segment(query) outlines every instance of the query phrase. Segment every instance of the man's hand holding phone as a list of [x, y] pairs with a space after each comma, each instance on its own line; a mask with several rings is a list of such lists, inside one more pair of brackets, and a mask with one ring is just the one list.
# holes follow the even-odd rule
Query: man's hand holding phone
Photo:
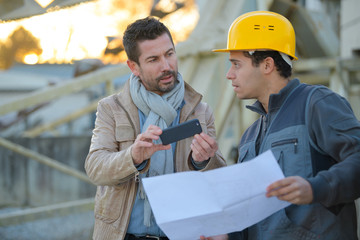
[[192, 152], [192, 157], [195, 162], [201, 162], [205, 161], [214, 156], [218, 148], [217, 142], [213, 138], [206, 134], [202, 132], [202, 128], [198, 119], [193, 119], [175, 126], [164, 129], [160, 137], [164, 145], [184, 139], [189, 137], [194, 136], [191, 146]]
[[131, 152], [132, 157], [135, 165], [141, 164], [144, 160], [148, 159], [157, 151], [170, 149], [171, 147], [170, 145], [154, 144], [153, 141], [159, 139], [159, 135], [162, 134], [162, 130], [158, 126], [152, 125], [150, 125], [145, 132], [142, 133], [138, 135], [132, 147]]
[[215, 156], [215, 154], [218, 149], [218, 145], [215, 139], [204, 133], [200, 133], [195, 135], [191, 145], [192, 153], [192, 157], [195, 162], [200, 162], [205, 161], [214, 156]]

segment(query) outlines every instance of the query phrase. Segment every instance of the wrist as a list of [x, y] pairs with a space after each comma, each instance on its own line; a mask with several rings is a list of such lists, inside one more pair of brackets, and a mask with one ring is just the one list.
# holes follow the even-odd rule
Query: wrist
[[131, 147], [130, 152], [130, 156], [132, 160], [134, 165], [136, 166], [140, 165], [143, 161], [139, 160], [135, 157], [134, 156], [135, 154], [133, 152], [133, 147]]

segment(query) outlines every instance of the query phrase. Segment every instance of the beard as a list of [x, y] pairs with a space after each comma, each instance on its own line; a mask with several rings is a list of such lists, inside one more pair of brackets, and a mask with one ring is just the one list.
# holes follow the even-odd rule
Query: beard
[[[157, 84], [156, 89], [161, 92], [164, 93], [170, 92], [175, 87], [177, 80], [177, 73], [174, 71], [169, 71], [165, 72], [155, 79]], [[169, 76], [172, 75], [174, 79], [174, 81], [163, 86], [162, 86], [159, 84], [161, 79], [165, 78]]]

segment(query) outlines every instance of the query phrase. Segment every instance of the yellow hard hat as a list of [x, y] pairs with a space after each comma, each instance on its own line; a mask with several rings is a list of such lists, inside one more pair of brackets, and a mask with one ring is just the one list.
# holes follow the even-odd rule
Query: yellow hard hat
[[244, 14], [238, 17], [232, 24], [229, 29], [227, 43], [227, 49], [217, 49], [212, 51], [217, 52], [226, 52], [240, 50], [274, 50], [285, 54], [291, 57], [295, 60], [297, 60], [295, 53], [295, 33], [292, 25], [287, 18], [277, 13], [268, 11], [252, 11]]

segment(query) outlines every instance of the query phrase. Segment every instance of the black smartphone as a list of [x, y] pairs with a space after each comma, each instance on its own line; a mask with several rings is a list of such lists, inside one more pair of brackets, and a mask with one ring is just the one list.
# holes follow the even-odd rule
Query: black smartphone
[[162, 135], [161, 133], [160, 138], [161, 140], [163, 145], [165, 145], [187, 138], [193, 136], [202, 132], [202, 129], [200, 123], [198, 119], [193, 119], [171, 127], [164, 129]]

